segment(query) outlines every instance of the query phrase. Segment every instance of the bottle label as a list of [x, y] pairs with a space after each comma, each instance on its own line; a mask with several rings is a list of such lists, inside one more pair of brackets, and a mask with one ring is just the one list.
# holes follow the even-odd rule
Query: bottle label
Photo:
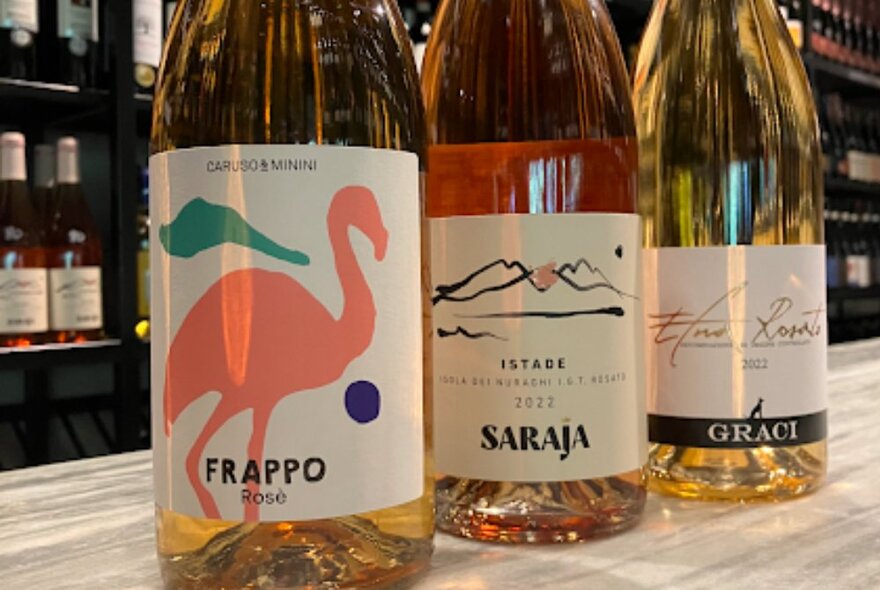
[[103, 325], [101, 267], [79, 267], [75, 268], [49, 268], [49, 300], [50, 328], [57, 331], [101, 329]]
[[645, 254], [645, 298], [650, 441], [657, 443], [704, 448], [742, 448], [795, 446], [818, 441], [826, 437], [826, 355], [827, 345], [825, 247], [818, 245], [792, 245], [646, 249]]
[[639, 221], [637, 215], [576, 213], [540, 215], [491, 215], [431, 219], [431, 255], [435, 454], [439, 473], [480, 480], [530, 482], [571, 481], [609, 476], [640, 468], [646, 462], [646, 432], [642, 368]]
[[291, 145], [236, 145], [179, 150], [150, 157], [151, 212], [153, 437], [156, 492], [159, 505], [191, 516], [253, 521], [309, 520], [355, 514], [413, 501], [424, 493], [419, 183], [418, 158], [412, 153], [364, 148]]
[[39, 33], [38, 4], [38, 0], [0, 0], [0, 27], [5, 28], [17, 28], [26, 30], [35, 33]]
[[0, 270], [0, 333], [7, 334], [39, 333], [48, 331], [47, 278], [46, 269], [20, 269]]
[[133, 53], [134, 63], [143, 64], [155, 67], [159, 66], [161, 60], [162, 44], [162, 0], [135, 0], [133, 6], [133, 36], [134, 40]]
[[[95, 42], [99, 41], [97, 0], [58, 0], [57, 6], [58, 10], [58, 38], [87, 40]], [[83, 51], [72, 51], [77, 55], [83, 55], [88, 47], [83, 47]], [[71, 44], [70, 48], [75, 49], [77, 45]]]

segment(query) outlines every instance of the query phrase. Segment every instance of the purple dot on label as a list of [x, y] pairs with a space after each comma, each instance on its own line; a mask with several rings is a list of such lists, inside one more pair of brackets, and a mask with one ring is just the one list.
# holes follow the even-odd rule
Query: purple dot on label
[[345, 403], [346, 411], [352, 419], [361, 424], [366, 424], [373, 421], [378, 417], [380, 409], [380, 392], [374, 384], [368, 381], [357, 381], [348, 386], [345, 393]]

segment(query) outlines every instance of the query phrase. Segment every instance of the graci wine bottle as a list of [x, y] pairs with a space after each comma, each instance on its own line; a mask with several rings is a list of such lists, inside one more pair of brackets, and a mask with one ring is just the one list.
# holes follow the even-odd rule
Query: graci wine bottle
[[630, 91], [621, 49], [602, 0], [523, 2], [508, 0], [448, 0], [441, 6], [429, 39], [422, 77], [429, 131], [427, 209], [431, 229], [430, 293], [433, 316], [433, 384], [438, 528], [474, 539], [520, 543], [575, 541], [628, 528], [638, 521], [646, 496], [643, 468], [647, 457], [642, 364], [640, 233], [636, 210], [637, 150]]
[[154, 100], [150, 178], [153, 430], [158, 550], [166, 588], [318, 588], [395, 587], [427, 567], [433, 546], [433, 488], [427, 469], [423, 408], [420, 174], [424, 163], [424, 120], [413, 57], [396, 3], [388, 0], [290, 2], [279, 0], [188, 0], [180, 3], [172, 23]]
[[645, 220], [646, 316], [651, 489], [689, 498], [747, 500], [787, 498], [815, 490], [826, 473], [826, 297], [821, 150], [815, 105], [801, 61], [773, 0], [662, 0], [655, 8], [643, 39], [635, 76], [635, 100], [641, 156], [640, 210]]
[[40, 226], [31, 204], [27, 183], [25, 151], [25, 138], [21, 133], [8, 132], [0, 135], [0, 310], [0, 346], [25, 346], [42, 342], [48, 327], [47, 292], [47, 278], [45, 264], [45, 253], [41, 239]]

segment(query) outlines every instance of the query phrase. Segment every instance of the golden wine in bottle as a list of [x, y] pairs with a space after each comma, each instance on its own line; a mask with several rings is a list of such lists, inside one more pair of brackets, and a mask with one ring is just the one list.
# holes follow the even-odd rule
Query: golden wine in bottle
[[773, 0], [660, 0], [645, 32], [635, 75], [635, 106], [639, 132], [641, 188], [639, 206], [644, 222], [649, 434], [652, 444], [649, 469], [650, 489], [688, 498], [730, 500], [781, 499], [809, 492], [822, 484], [826, 469], [826, 320], [822, 167], [817, 117], [805, 70]]
[[423, 407], [420, 170], [424, 168], [424, 116], [414, 64], [405, 29], [395, 2], [186, 0], [175, 12], [156, 89], [150, 167], [151, 337], [158, 550], [166, 588], [323, 588], [400, 587], [428, 566], [433, 538], [433, 483], [427, 468]]
[[439, 529], [475, 539], [515, 543], [572, 542], [628, 528], [640, 518], [646, 495], [643, 467], [647, 458], [642, 369], [639, 218], [636, 214], [637, 148], [631, 98], [623, 57], [605, 6], [601, 0], [449, 0], [442, 5], [429, 40], [423, 72], [429, 134], [427, 207], [431, 234], [432, 373]]

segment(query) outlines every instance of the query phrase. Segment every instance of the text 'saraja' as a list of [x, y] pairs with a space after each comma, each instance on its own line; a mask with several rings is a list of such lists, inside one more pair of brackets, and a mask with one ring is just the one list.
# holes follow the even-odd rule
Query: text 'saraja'
[[723, 448], [789, 447], [817, 442], [826, 438], [826, 346], [827, 331], [823, 246], [758, 246], [647, 249], [645, 256], [645, 281], [656, 286], [647, 290], [645, 321], [650, 379], [648, 392], [649, 436], [652, 442], [686, 447]]
[[571, 453], [578, 448], [587, 449], [590, 445], [586, 429], [584, 424], [541, 427], [531, 426], [502, 426], [487, 424], [481, 430], [482, 436], [481, 449], [492, 451], [522, 451], [553, 452], [558, 453], [560, 462], [568, 459]]

